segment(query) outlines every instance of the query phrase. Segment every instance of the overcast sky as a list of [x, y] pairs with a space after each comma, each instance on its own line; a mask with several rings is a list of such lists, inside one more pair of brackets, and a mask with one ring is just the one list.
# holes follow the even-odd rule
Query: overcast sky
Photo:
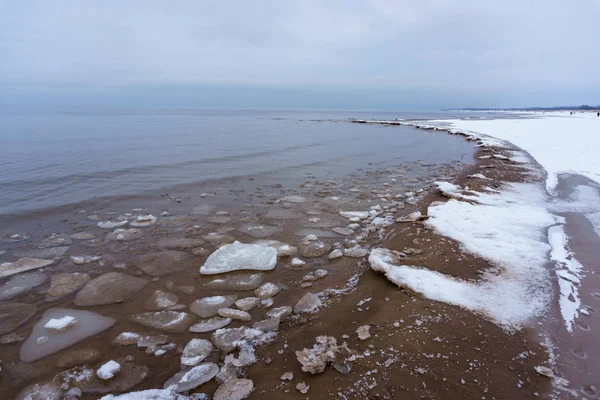
[[139, 106], [286, 107], [412, 109], [600, 103], [600, 0], [292, 0], [263, 1], [235, 0], [203, 1], [101, 0], [0, 0], [0, 103], [107, 104]]

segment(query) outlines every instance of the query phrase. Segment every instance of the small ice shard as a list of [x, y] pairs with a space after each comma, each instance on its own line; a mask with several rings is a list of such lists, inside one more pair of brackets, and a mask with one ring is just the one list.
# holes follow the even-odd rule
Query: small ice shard
[[113, 360], [111, 360], [101, 366], [96, 372], [97, 376], [101, 379], [108, 380], [114, 377], [121, 369], [121, 365]]
[[102, 221], [98, 222], [97, 226], [104, 229], [113, 229], [127, 224], [128, 220], [123, 220], [125, 221]]
[[203, 285], [205, 288], [221, 290], [252, 290], [260, 286], [264, 278], [264, 273], [245, 273], [241, 272], [236, 276], [228, 276], [225, 278], [217, 278]]
[[59, 400], [63, 399], [63, 391], [61, 388], [50, 382], [44, 383], [38, 383], [32, 384], [24, 388], [17, 396], [14, 400]]
[[186, 345], [183, 351], [181, 358], [181, 364], [187, 366], [195, 366], [201, 362], [209, 355], [213, 352], [214, 348], [213, 344], [209, 340], [203, 339], [191, 339]]
[[355, 233], [352, 229], [348, 228], [346, 228], [336, 227], [331, 230], [341, 235], [347, 236], [351, 235]]
[[236, 241], [236, 242], [224, 246], [218, 249], [209, 256], [205, 263], [200, 269], [200, 274], [217, 274], [239, 270], [273, 270], [277, 262], [277, 249], [251, 244], [244, 244]]
[[133, 321], [150, 328], [171, 332], [181, 332], [187, 330], [194, 320], [193, 316], [185, 312], [172, 311], [166, 310], [168, 311], [159, 311], [136, 314], [132, 316]]
[[222, 308], [218, 310], [218, 315], [224, 318], [229, 318], [233, 320], [244, 321], [246, 322], [251, 321], [252, 318], [250, 314], [245, 311], [228, 308]]
[[47, 275], [39, 272], [32, 272], [18, 275], [11, 278], [10, 280], [0, 287], [0, 300], [6, 300], [26, 292], [44, 283], [47, 279]]
[[330, 253], [328, 257], [330, 260], [342, 257], [343, 255], [343, 254], [342, 250], [339, 249], [335, 249]]
[[142, 236], [143, 234], [141, 230], [132, 228], [133, 229], [120, 229], [120, 228], [113, 231], [107, 234], [107, 239], [112, 240], [116, 240], [123, 241], [136, 239]]
[[141, 339], [141, 335], [137, 333], [133, 332], [122, 332], [114, 339], [113, 343], [118, 345], [127, 346], [137, 344], [140, 339]]
[[254, 389], [254, 385], [252, 380], [248, 379], [242, 379], [234, 378], [227, 381], [218, 388], [214, 393], [213, 400], [242, 400], [247, 398], [251, 394]]
[[251, 339], [264, 334], [261, 330], [243, 327], [238, 328], [225, 328], [215, 331], [211, 336], [211, 340], [216, 347], [227, 353], [233, 350], [237, 347], [237, 342], [247, 338]]
[[369, 216], [369, 212], [365, 211], [339, 211], [339, 214], [343, 217], [350, 219], [353, 218], [357, 218], [361, 220], [367, 219]]
[[284, 306], [276, 308], [275, 308], [267, 312], [266, 315], [270, 318], [276, 318], [281, 320], [282, 319], [286, 317], [292, 313], [292, 307], [288, 306]]
[[263, 284], [254, 291], [255, 294], [258, 298], [263, 299], [269, 298], [273, 297], [280, 292], [281, 289], [276, 284], [269, 282]]
[[76, 240], [87, 240], [95, 238], [97, 235], [96, 233], [90, 232], [79, 232], [71, 235], [70, 238]]
[[289, 371], [290, 372], [285, 372], [285, 373], [281, 375], [280, 379], [283, 380], [293, 380], [294, 376], [293, 372]]
[[331, 250], [331, 245], [322, 241], [313, 241], [307, 242], [302, 240], [299, 244], [299, 248], [300, 254], [304, 257], [308, 258], [319, 257], [327, 253]]
[[90, 279], [89, 273], [75, 272], [73, 273], [60, 273], [52, 275], [51, 280], [50, 287], [47, 293], [49, 296], [56, 297], [61, 297], [72, 293], [81, 289]]
[[326, 277], [328, 275], [328, 271], [323, 269], [316, 269], [313, 274], [317, 279], [321, 279]]
[[302, 371], [311, 373], [312, 374], [319, 374], [323, 372], [328, 364], [333, 363], [343, 363], [350, 354], [351, 353], [345, 341], [342, 345], [338, 345], [335, 337], [329, 336], [318, 336], [315, 343], [311, 349], [305, 348], [300, 351], [296, 351], [295, 354], [302, 367], [301, 366]]
[[555, 376], [554, 372], [549, 368], [545, 366], [536, 366], [535, 369], [538, 374], [551, 378], [554, 378]]
[[156, 217], [151, 214], [145, 214], [147, 215], [142, 215], [131, 221], [130, 226], [137, 227], [145, 227], [153, 225], [157, 222], [157, 217]]
[[416, 211], [414, 212], [409, 214], [403, 217], [396, 219], [396, 222], [404, 223], [407, 222], [414, 222], [422, 218], [423, 216], [421, 212], [420, 211]]
[[146, 301], [144, 304], [144, 308], [147, 310], [152, 311], [162, 310], [173, 306], [177, 304], [179, 297], [175, 294], [157, 289], [153, 293]]
[[155, 348], [159, 345], [166, 343], [168, 339], [168, 335], [160, 334], [158, 335], [149, 335], [140, 337], [136, 345], [141, 348], [147, 348], [149, 353], [154, 352]]
[[344, 255], [349, 257], [360, 258], [366, 256], [368, 253], [368, 249], [365, 248], [361, 246], [358, 245], [353, 247], [344, 249], [343, 251]]
[[45, 259], [41, 259], [25, 257], [18, 260], [14, 262], [7, 262], [0, 264], [0, 278], [1, 278], [34, 269], [38, 269], [46, 266], [52, 264], [55, 260]]
[[213, 296], [207, 297], [197, 300], [190, 304], [190, 310], [194, 313], [203, 318], [211, 317], [217, 314], [219, 309], [224, 308], [230, 307], [234, 303], [238, 296], [232, 295], [227, 296]]
[[372, 337], [369, 331], [370, 329], [370, 325], [364, 325], [357, 328], [356, 332], [359, 339], [364, 341]]
[[[24, 362], [30, 363], [43, 358], [49, 355], [71, 346], [85, 339], [109, 328], [115, 323], [115, 319], [91, 312], [87, 311], [72, 309], [52, 308], [47, 310], [33, 328], [32, 333], [22, 346], [20, 352], [20, 359]], [[70, 316], [80, 321], [70, 329], [57, 333], [51, 333], [45, 326], [50, 320], [63, 318], [65, 316]], [[45, 337], [48, 339], [41, 344], [38, 344], [38, 339]]]
[[203, 320], [191, 326], [189, 329], [190, 332], [199, 333], [211, 332], [219, 329], [223, 328], [231, 323], [233, 321], [229, 318], [214, 317], [209, 319]]
[[35, 305], [23, 303], [14, 303], [0, 302], [0, 335], [10, 332], [16, 329], [31, 318], [36, 313], [37, 309]]
[[74, 265], [82, 265], [100, 261], [103, 258], [100, 256], [95, 256], [85, 255], [83, 256], [72, 256], [70, 257]]
[[286, 196], [280, 199], [281, 202], [294, 203], [302, 203], [306, 202], [306, 198], [301, 196], [294, 195], [292, 196]]
[[130, 298], [146, 286], [147, 282], [146, 280], [121, 273], [115, 272], [108, 272], [90, 281], [84, 286], [82, 290], [77, 293], [74, 300], [75, 305], [80, 306], [87, 306], [102, 305], [122, 302]]
[[302, 266], [306, 264], [307, 263], [298, 258], [293, 258], [290, 263], [293, 267], [298, 267]]
[[211, 380], [219, 371], [219, 367], [213, 363], [202, 363], [187, 371], [180, 372], [175, 375], [165, 383], [164, 387], [167, 388], [175, 384], [175, 391], [181, 393], [195, 388]]
[[386, 218], [377, 217], [372, 220], [370, 224], [376, 228], [384, 228], [393, 225], [393, 221], [392, 217]]
[[273, 298], [265, 298], [260, 301], [259, 306], [262, 308], [267, 308], [271, 307], [274, 303], [274, 302]]
[[132, 264], [140, 269], [147, 274], [156, 277], [160, 277], [172, 274], [183, 270], [187, 267], [186, 262], [192, 258], [190, 254], [185, 252], [172, 250], [155, 253], [150, 253], [138, 256], [132, 260]]
[[87, 364], [95, 363], [101, 359], [101, 353], [99, 350], [92, 348], [82, 348], [80, 349], [75, 349], [69, 350], [63, 353], [57, 362], [57, 366], [61, 368], [69, 368], [82, 365]]
[[236, 308], [237, 306], [240, 310], [247, 311], [251, 310], [259, 304], [260, 300], [258, 297], [249, 297], [241, 299], [235, 301]]
[[66, 315], [60, 318], [53, 318], [48, 321], [44, 326], [49, 332], [54, 333], [59, 333], [67, 330], [73, 327], [78, 321], [74, 316]]
[[303, 394], [306, 394], [310, 388], [311, 387], [305, 384], [307, 383], [303, 382], [299, 382], [296, 386], [296, 389]]
[[294, 311], [296, 314], [315, 311], [321, 304], [321, 301], [317, 295], [312, 293], [307, 293], [295, 304]]

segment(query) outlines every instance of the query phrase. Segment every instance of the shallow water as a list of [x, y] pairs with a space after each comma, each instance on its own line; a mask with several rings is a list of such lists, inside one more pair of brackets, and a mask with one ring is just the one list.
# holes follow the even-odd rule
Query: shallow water
[[[147, 156], [120, 161], [128, 164], [150, 162], [141, 169], [129, 168], [105, 181], [93, 173], [88, 180], [67, 180], [71, 184], [59, 183], [52, 196], [21, 178], [21, 192], [38, 193], [40, 201], [23, 200], [32, 208], [75, 203], [71, 205], [28, 212], [13, 207], [0, 221], [0, 262], [13, 262], [22, 254], [68, 246], [67, 252], [56, 256], [54, 263], [38, 271], [55, 280], [62, 274], [80, 272], [81, 284], [72, 281], [66, 296], [49, 296], [50, 278], [10, 300], [38, 307], [33, 317], [8, 333], [21, 338], [0, 346], [7, 378], [0, 382], [0, 392], [12, 398], [27, 384], [52, 380], [58, 373], [87, 375], [112, 358], [122, 364], [126, 372], [120, 374], [138, 390], [160, 386], [180, 371], [180, 350], [193, 338], [209, 339], [211, 333], [188, 329], [189, 325], [201, 321], [190, 306], [206, 296], [235, 296], [240, 299], [257, 295], [254, 290], [260, 283], [275, 282], [282, 291], [273, 297], [273, 305], [250, 309], [251, 322], [233, 321], [227, 328], [247, 327], [268, 317], [270, 308], [295, 305], [307, 293], [342, 287], [355, 272], [360, 259], [349, 255], [329, 261], [328, 252], [311, 258], [300, 238], [314, 233], [325, 246], [343, 250], [352, 245], [348, 241], [363, 236], [361, 245], [371, 247], [380, 241], [385, 231], [368, 231], [366, 222], [351, 230], [349, 222], [338, 211], [365, 211], [382, 204], [384, 214], [393, 214], [402, 201], [395, 195], [430, 187], [435, 179], [449, 179], [473, 159], [474, 147], [460, 137], [403, 127], [370, 126], [339, 121], [280, 120], [246, 115], [240, 116], [235, 131], [242, 132], [253, 125], [239, 150], [221, 139], [217, 153], [252, 151], [252, 156], [209, 157], [196, 137], [196, 146], [178, 146], [156, 134], [151, 138], [166, 145], [148, 148]], [[114, 327], [28, 365], [19, 360], [22, 342], [47, 310], [54, 307], [88, 310], [116, 320]], [[247, 243], [263, 240], [276, 240], [298, 247], [306, 265], [294, 267], [289, 256], [280, 257], [274, 270], [266, 272], [235, 272], [214, 276], [201, 275], [198, 270], [219, 246], [237, 240]], [[151, 301], [157, 290], [167, 291], [176, 304], [171, 312], [175, 317], [187, 313], [176, 329], [158, 329], [147, 321], [148, 312], [155, 309]], [[158, 352], [112, 344], [120, 333], [129, 331], [152, 336], [161, 335]], [[61, 358], [69, 351], [91, 352], [100, 350], [102, 359], [91, 361], [87, 370], [78, 372], [61, 367]], [[156, 225], [136, 227], [136, 234], [122, 233], [132, 225], [106, 229], [97, 226], [99, 221], [132, 219], [147, 212], [159, 217]], [[85, 384], [84, 399], [98, 398], [93, 394], [131, 389], [118, 379], [119, 390], [93, 380]], [[287, 131], [308, 132], [292, 146], [282, 136], [282, 128], [265, 129], [268, 125], [292, 127]], [[73, 159], [85, 160], [85, 154], [63, 147], [55, 153], [71, 153], [61, 171], [76, 167]], [[111, 163], [100, 157], [93, 145], [83, 151], [109, 174]], [[198, 161], [173, 165], [176, 152], [180, 150], [182, 159], [198, 156]], [[225, 354], [216, 350], [204, 361], [217, 363]], [[132, 146], [143, 150], [145, 141], [123, 139]], [[136, 383], [145, 370], [151, 371], [152, 378]], [[93, 255], [103, 257], [82, 265], [80, 260]], [[211, 393], [215, 388], [212, 381], [200, 389]], [[103, 148], [117, 149], [120, 142], [116, 140]], [[342, 228], [349, 230], [349, 236], [332, 231]], [[130, 119], [144, 120], [139, 114], [127, 114]], [[126, 289], [115, 282], [130, 279]], [[24, 159], [21, 170], [32, 172]], [[150, 127], [156, 119], [150, 115], [146, 122]], [[81, 166], [93, 171], [93, 163]], [[115, 196], [122, 189], [128, 196]], [[95, 281], [95, 291], [86, 285]], [[135, 361], [122, 361], [132, 355]]]
[[247, 175], [277, 172], [286, 180], [299, 179], [298, 169], [317, 166], [335, 174], [347, 173], [370, 162], [387, 162], [397, 158], [407, 161], [423, 160], [435, 162], [442, 152], [457, 153], [465, 144], [445, 137], [441, 146], [430, 146], [430, 139], [409, 129], [347, 124], [348, 118], [427, 118], [443, 116], [434, 114], [401, 114], [342, 112], [262, 111], [161, 110], [115, 109], [111, 110], [68, 110], [54, 111], [0, 112], [0, 215], [28, 210], [42, 209], [104, 196], [134, 194], [171, 186]]

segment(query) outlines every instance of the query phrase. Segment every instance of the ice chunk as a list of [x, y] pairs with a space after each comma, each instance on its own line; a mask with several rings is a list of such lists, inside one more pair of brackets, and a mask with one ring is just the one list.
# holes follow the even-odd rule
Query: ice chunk
[[251, 321], [252, 318], [250, 314], [245, 311], [232, 309], [230, 308], [222, 308], [218, 310], [218, 315], [225, 318], [229, 318], [233, 320], [244, 321]]
[[321, 301], [317, 295], [312, 293], [307, 293], [295, 304], [294, 311], [296, 314], [315, 311], [321, 304]]
[[351, 218], [358, 218], [361, 220], [367, 219], [369, 216], [369, 212], [365, 211], [339, 211], [339, 214], [343, 217], [350, 219]]
[[106, 380], [113, 378], [121, 369], [121, 365], [113, 360], [111, 360], [101, 366], [96, 372], [97, 376], [101, 379]]
[[218, 249], [209, 256], [205, 263], [200, 269], [200, 274], [217, 274], [239, 270], [272, 270], [275, 266], [277, 262], [277, 250], [273, 248], [250, 244], [244, 244], [236, 241], [232, 244], [226, 245]]
[[179, 297], [175, 294], [157, 289], [153, 293], [146, 301], [144, 304], [145, 309], [150, 311], [154, 311], [161, 310], [171, 307], [177, 304]]
[[240, 299], [235, 302], [235, 304], [239, 309], [244, 311], [248, 311], [255, 307], [259, 304], [260, 300], [258, 297], [248, 297], [246, 298]]
[[157, 221], [157, 217], [156, 217], [151, 214], [147, 214], [145, 215], [139, 216], [130, 223], [130, 226], [137, 227], [144, 227], [154, 225]]
[[76, 265], [82, 265], [100, 261], [103, 258], [100, 256], [82, 255], [84, 256], [71, 256], [71, 258], [72, 262]]
[[242, 379], [234, 378], [227, 381], [218, 388], [214, 394], [213, 399], [216, 400], [242, 400], [247, 398], [252, 392], [254, 388], [253, 380], [248, 379]]
[[61, 297], [72, 293], [82, 288], [90, 279], [89, 273], [75, 272], [73, 273], [61, 273], [52, 275], [51, 280], [50, 287], [47, 294], [52, 297]]
[[213, 344], [209, 340], [203, 339], [191, 339], [186, 345], [183, 351], [181, 358], [181, 364], [188, 366], [195, 366], [201, 362], [209, 355], [213, 352], [214, 348]]
[[345, 342], [341, 345], [338, 345], [335, 337], [329, 336], [318, 336], [315, 343], [311, 349], [304, 348], [302, 351], [296, 351], [295, 354], [302, 367], [301, 369], [305, 372], [309, 372], [312, 374], [318, 374], [323, 372], [329, 363], [339, 363], [345, 361], [345, 358], [351, 354]]
[[78, 306], [88, 306], [109, 304], [122, 302], [130, 298], [146, 286], [147, 280], [116, 272], [109, 272], [89, 281], [75, 297], [74, 303]]
[[106, 237], [110, 240], [116, 240], [123, 241], [137, 239], [143, 235], [142, 231], [138, 229], [117, 229], [112, 232], [108, 233]]
[[192, 256], [185, 252], [172, 250], [155, 253], [150, 253], [141, 255], [134, 258], [132, 264], [136, 266], [149, 275], [156, 277], [160, 277], [175, 273], [183, 270], [187, 267], [186, 262], [192, 258]]
[[63, 392], [61, 388], [52, 383], [48, 382], [46, 383], [36, 383], [28, 386], [21, 391], [14, 400], [59, 400], [63, 399]]
[[353, 247], [344, 249], [343, 252], [344, 255], [349, 257], [360, 258], [366, 256], [368, 253], [368, 249], [358, 245]]
[[251, 224], [247, 224], [240, 227], [238, 231], [242, 232], [254, 237], [258, 238], [262, 238], [270, 236], [280, 231], [282, 229], [276, 226], [264, 225]]
[[241, 327], [239, 328], [226, 328], [215, 331], [211, 336], [211, 341], [220, 349], [225, 352], [229, 352], [233, 350], [237, 347], [237, 342], [241, 341], [246, 338], [251, 339], [263, 334], [262, 330]]
[[124, 220], [125, 221], [102, 221], [98, 222], [97, 226], [104, 229], [112, 229], [116, 228], [120, 226], [126, 225], [128, 221]]
[[364, 325], [357, 328], [356, 332], [359, 339], [362, 340], [366, 340], [370, 338], [371, 336], [370, 331], [369, 333], [370, 327], [370, 325]]
[[141, 337], [141, 335], [137, 333], [133, 332], [122, 332], [114, 339], [113, 343], [120, 345], [126, 346], [130, 345], [137, 344]]
[[416, 211], [414, 212], [409, 214], [403, 217], [398, 218], [396, 221], [401, 223], [408, 222], [414, 222], [418, 220], [422, 217], [422, 215], [420, 211]]
[[225, 278], [217, 278], [203, 285], [206, 288], [224, 290], [252, 290], [260, 286], [264, 278], [264, 273], [250, 273], [238, 272], [236, 276], [231, 276], [229, 275]]
[[176, 385], [175, 390], [181, 393], [195, 388], [211, 380], [220, 371], [217, 365], [213, 363], [202, 363], [187, 371], [180, 372], [175, 375], [165, 383], [164, 387], [167, 388], [173, 385]]
[[343, 254], [342, 250], [338, 249], [335, 249], [330, 253], [328, 257], [330, 260], [333, 259], [339, 258], [343, 256]]
[[297, 267], [302, 266], [306, 264], [307, 263], [300, 259], [295, 257], [295, 258], [292, 259], [290, 263], [293, 267]]
[[10, 332], [16, 329], [31, 318], [36, 313], [37, 309], [35, 305], [23, 303], [14, 303], [0, 302], [0, 335]]
[[331, 230], [343, 236], [349, 236], [355, 233], [353, 229], [347, 228], [336, 227]]
[[224, 308], [230, 307], [234, 303], [238, 296], [232, 295], [227, 296], [215, 296], [207, 297], [197, 300], [190, 304], [190, 310], [194, 313], [203, 318], [211, 317], [217, 314], [219, 309]]
[[255, 290], [255, 294], [258, 298], [263, 299], [270, 298], [274, 296], [279, 293], [281, 289], [276, 284], [269, 282], [263, 284]]
[[299, 250], [301, 255], [308, 258], [315, 257], [319, 257], [327, 253], [331, 250], [331, 245], [322, 241], [312, 241], [308, 242], [304, 241], [299, 242]]
[[191, 326], [189, 329], [190, 332], [198, 333], [211, 332], [229, 325], [233, 321], [229, 318], [214, 317], [209, 319], [203, 320]]
[[38, 269], [46, 266], [52, 264], [55, 260], [32, 258], [26, 257], [18, 260], [14, 262], [8, 262], [0, 264], [0, 278], [12, 275], [34, 269]]
[[119, 395], [106, 395], [99, 400], [188, 400], [190, 397], [181, 395], [175, 391], [174, 386], [166, 389], [152, 389], [135, 392], [132, 392]]
[[306, 202], [306, 198], [301, 196], [295, 196], [286, 196], [280, 199], [280, 201], [290, 203], [302, 203]]
[[48, 275], [38, 272], [31, 272], [18, 275], [11, 278], [10, 280], [0, 287], [0, 300], [6, 300], [26, 292], [40, 285], [46, 281]]
[[149, 312], [133, 315], [132, 319], [136, 322], [144, 326], [169, 332], [181, 332], [188, 329], [191, 324], [193, 323], [194, 317], [186, 312], [170, 311], [158, 311], [154, 312]]
[[[23, 344], [20, 351], [20, 357], [22, 361], [29, 363], [43, 358], [49, 355], [57, 352], [111, 327], [116, 321], [112, 318], [103, 316], [99, 314], [87, 311], [73, 309], [51, 308], [46, 311], [35, 325], [30, 336]], [[66, 316], [71, 316], [80, 322], [69, 329], [55, 333], [49, 331], [45, 326], [51, 319], [60, 319]], [[39, 338], [47, 338], [47, 340], [42, 340], [42, 344], [38, 344]]]
[[288, 306], [283, 306], [281, 307], [275, 308], [267, 312], [266, 314], [269, 318], [273, 318], [282, 319], [291, 314], [292, 312], [292, 307]]
[[48, 321], [44, 326], [50, 332], [55, 333], [59, 333], [63, 331], [67, 330], [73, 327], [78, 321], [74, 316], [66, 315], [60, 318], [53, 318]]

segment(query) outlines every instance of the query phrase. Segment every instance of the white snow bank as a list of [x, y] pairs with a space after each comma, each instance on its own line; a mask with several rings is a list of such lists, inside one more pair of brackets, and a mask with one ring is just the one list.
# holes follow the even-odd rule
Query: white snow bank
[[572, 333], [572, 326], [575, 319], [579, 315], [581, 303], [578, 290], [581, 279], [581, 274], [583, 267], [575, 258], [568, 248], [567, 236], [562, 225], [557, 225], [549, 228], [548, 233], [549, 242], [552, 248], [551, 254], [551, 258], [557, 265], [556, 271], [560, 292], [559, 304], [561, 313], [568, 331]]
[[445, 203], [430, 207], [428, 213], [430, 217], [425, 223], [441, 234], [461, 243], [463, 250], [490, 262], [494, 267], [484, 272], [481, 279], [475, 282], [463, 281], [425, 268], [401, 265], [393, 253], [385, 249], [372, 250], [369, 260], [373, 269], [385, 273], [390, 280], [400, 286], [407, 287], [431, 299], [445, 302], [484, 314], [498, 324], [507, 328], [517, 328], [533, 317], [541, 315], [546, 309], [552, 298], [552, 287], [549, 273], [546, 269], [550, 247], [545, 241], [547, 228], [564, 220], [548, 212], [545, 206], [545, 192], [535, 184], [511, 184], [500, 194], [470, 192], [467, 196], [455, 185], [440, 181], [438, 185], [454, 196], [471, 201], [469, 202], [452, 199]]
[[430, 121], [434, 123], [449, 124], [452, 128], [472, 133], [489, 135], [499, 139], [506, 140], [528, 152], [548, 173], [546, 185], [549, 192], [553, 192], [558, 182], [558, 174], [563, 173], [576, 173], [600, 183], [600, 118], [594, 113], [579, 113], [572, 115], [565, 113], [547, 113], [545, 114], [535, 114], [538, 118], [507, 118], [487, 120], [456, 120]]

